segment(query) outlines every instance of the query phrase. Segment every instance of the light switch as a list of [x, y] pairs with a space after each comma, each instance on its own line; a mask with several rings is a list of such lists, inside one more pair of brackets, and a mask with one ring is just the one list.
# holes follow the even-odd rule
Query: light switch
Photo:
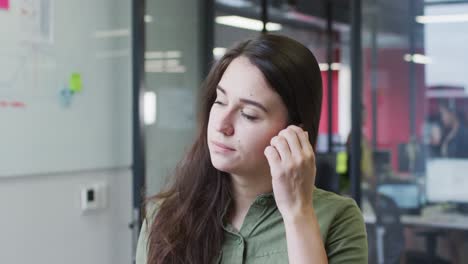
[[81, 189], [81, 209], [83, 213], [90, 211], [106, 208], [107, 204], [107, 185], [104, 183], [97, 183], [91, 184], [86, 186]]

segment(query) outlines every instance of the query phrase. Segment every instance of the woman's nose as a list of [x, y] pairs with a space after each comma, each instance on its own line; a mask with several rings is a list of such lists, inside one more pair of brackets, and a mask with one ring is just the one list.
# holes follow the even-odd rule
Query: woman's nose
[[234, 128], [233, 124], [232, 115], [230, 111], [225, 111], [222, 113], [220, 113], [220, 116], [218, 122], [217, 130], [222, 133], [226, 136], [230, 136], [234, 134]]

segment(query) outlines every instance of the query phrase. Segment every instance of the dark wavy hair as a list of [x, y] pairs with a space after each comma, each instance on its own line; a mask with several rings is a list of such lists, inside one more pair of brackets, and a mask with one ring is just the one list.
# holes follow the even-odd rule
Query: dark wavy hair
[[317, 62], [310, 50], [298, 42], [283, 36], [266, 34], [257, 38], [240, 42], [228, 51], [211, 69], [203, 85], [204, 89], [201, 98], [198, 127], [195, 141], [175, 169], [171, 182], [164, 191], [148, 199], [147, 202], [157, 204], [157, 212], [146, 216], [149, 224], [148, 251], [148, 264], [176, 263], [213, 263], [220, 253], [223, 241], [222, 216], [231, 198], [231, 186], [229, 174], [216, 169], [211, 162], [207, 141], [207, 130], [209, 114], [216, 97], [216, 88], [228, 65], [237, 57], [244, 56], [261, 71], [272, 89], [279, 94], [286, 106], [291, 124], [302, 124], [303, 129], [308, 131], [311, 144], [316, 145], [321, 110], [322, 94], [321, 73]]

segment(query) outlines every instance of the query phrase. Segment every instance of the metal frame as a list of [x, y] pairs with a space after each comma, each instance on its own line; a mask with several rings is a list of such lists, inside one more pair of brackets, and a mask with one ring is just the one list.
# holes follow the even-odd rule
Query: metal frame
[[371, 114], [372, 122], [372, 149], [375, 150], [377, 149], [378, 135], [377, 126], [378, 128], [378, 122], [377, 115], [378, 117], [377, 99], [378, 79], [378, 75], [377, 71], [378, 67], [378, 34], [379, 24], [378, 26], [379, 19], [376, 6], [378, 5], [378, 0], [373, 0], [374, 10], [372, 14], [371, 31], [371, 67], [370, 71], [371, 77], [371, 112], [367, 111], [368, 114]]
[[145, 24], [144, 20], [145, 10], [145, 0], [133, 0], [132, 3], [132, 79], [132, 150], [133, 196], [133, 220], [129, 227], [133, 229], [133, 242], [135, 245], [138, 238], [139, 229], [142, 223], [141, 219], [143, 208], [141, 208], [145, 197], [145, 179], [146, 167], [145, 146], [144, 125], [142, 119], [142, 101], [144, 90], [144, 64], [145, 42]]
[[352, 118], [351, 141], [351, 161], [350, 168], [351, 194], [358, 205], [361, 205], [361, 170], [360, 166], [361, 162], [361, 150], [362, 108], [362, 40], [361, 36], [362, 26], [362, 5], [361, 0], [352, 0], [351, 7], [351, 80], [352, 94], [351, 98]]
[[215, 10], [215, 0], [203, 0], [201, 5], [199, 9], [200, 17], [202, 20], [200, 31], [202, 45], [201, 46], [201, 53], [202, 72], [201, 70], [202, 77], [207, 76], [211, 67], [211, 64], [213, 60], [214, 36]]
[[268, 18], [268, 5], [267, 0], [262, 0], [261, 3], [261, 20], [263, 25], [262, 32], [264, 34], [268, 33], [267, 32], [267, 24], [269, 19]]
[[327, 137], [328, 153], [333, 153], [333, 104], [333, 80], [332, 76], [333, 72], [331, 68], [333, 61], [333, 25], [332, 27], [333, 19], [333, 0], [327, 0], [326, 7], [326, 15], [327, 25], [326, 29], [327, 35], [327, 62], [328, 66], [327, 75], [327, 106], [328, 118], [327, 123], [328, 135]]
[[[409, 130], [410, 137], [410, 141], [416, 137], [416, 106], [417, 102], [416, 97], [416, 93], [417, 85], [415, 75], [416, 77], [416, 67], [415, 63], [411, 61], [409, 64], [409, 102], [410, 132]], [[415, 1], [408, 1], [409, 7], [408, 28], [409, 28], [408, 32], [409, 36], [408, 35], [409, 45], [409, 53], [413, 55], [416, 50], [415, 35], [415, 23], [414, 17], [416, 13], [415, 11], [416, 7], [415, 5]]]

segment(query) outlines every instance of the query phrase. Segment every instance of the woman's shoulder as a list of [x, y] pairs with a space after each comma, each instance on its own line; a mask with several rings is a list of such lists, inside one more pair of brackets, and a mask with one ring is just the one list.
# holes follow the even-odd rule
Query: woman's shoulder
[[137, 246], [136, 251], [136, 264], [147, 264], [147, 260], [148, 238], [151, 226], [159, 208], [162, 203], [154, 200], [150, 200], [145, 203], [144, 215], [141, 228]]
[[313, 199], [314, 209], [318, 218], [318, 220], [324, 235], [327, 234], [329, 229], [338, 224], [349, 222], [350, 219], [353, 219], [353, 222], [363, 223], [363, 220], [361, 211], [356, 203], [352, 198], [339, 195], [335, 193], [316, 188], [314, 191]]
[[162, 203], [162, 201], [158, 200], [149, 200], [149, 201], [145, 203], [144, 219], [146, 220], [150, 220], [147, 222], [152, 222], [152, 221], [156, 215]]
[[329, 262], [333, 264], [350, 263], [367, 263], [367, 235], [363, 217], [361, 211], [356, 203], [353, 199], [320, 189], [314, 190], [314, 207], [319, 222], [322, 238], [326, 245]]
[[339, 208], [351, 206], [354, 207], [354, 206], [358, 207], [356, 203], [352, 198], [344, 196], [328, 191], [319, 188], [315, 188], [313, 196], [314, 202], [314, 207], [327, 207], [332, 206], [335, 208]]

